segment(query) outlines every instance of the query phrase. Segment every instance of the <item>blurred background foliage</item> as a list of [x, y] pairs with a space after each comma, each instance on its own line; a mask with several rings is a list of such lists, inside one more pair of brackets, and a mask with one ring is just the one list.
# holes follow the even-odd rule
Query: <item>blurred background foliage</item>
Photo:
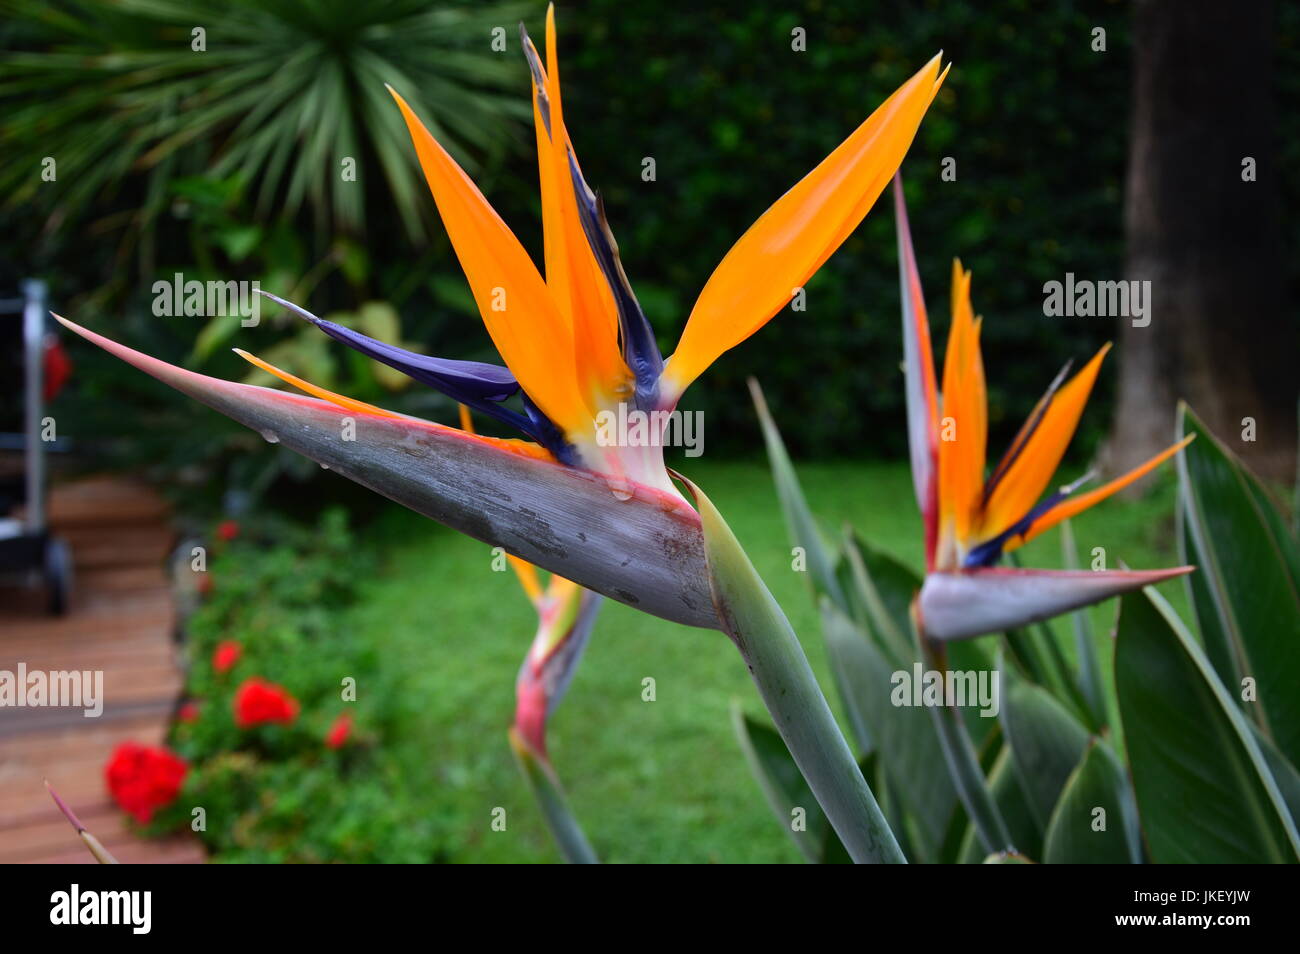
[[[154, 354], [219, 376], [246, 379], [250, 371], [228, 348], [239, 345], [332, 388], [400, 410], [452, 421], [452, 405], [420, 387], [407, 388], [268, 305], [256, 329], [228, 319], [157, 318], [150, 309], [154, 281], [184, 278], [253, 280], [314, 310], [442, 356], [496, 359], [414, 161], [414, 151], [382, 84], [387, 80], [410, 99], [540, 261], [540, 227], [527, 72], [516, 29], [521, 17], [540, 35], [544, 4], [325, 0], [127, 0], [111, 4], [6, 0], [0, 78], [3, 282], [36, 272], [51, 279], [56, 308]], [[667, 352], [671, 352], [700, 287], [747, 225], [842, 140], [892, 90], [941, 47], [955, 65], [904, 166], [921, 269], [940, 341], [946, 333], [951, 258], [972, 268], [988, 366], [991, 441], [1004, 445], [1057, 368], [1117, 336], [1114, 319], [1044, 320], [1041, 285], [1069, 270], [1082, 278], [1120, 277], [1123, 267], [1122, 198], [1130, 91], [1129, 6], [1123, 2], [891, 0], [870, 7], [809, 1], [777, 7], [736, 1], [693, 4], [690, 16], [667, 16], [651, 5], [591, 0], [557, 9], [569, 126], [589, 180], [602, 191], [627, 269]], [[742, 379], [759, 375], [797, 457], [898, 457], [904, 439], [893, 215], [883, 202], [808, 286], [806, 312], [786, 312], [722, 361], [688, 393], [684, 406], [706, 411], [706, 453], [756, 456], [759, 440]], [[76, 348], [76, 385], [59, 409], [69, 436], [132, 432], [113, 447], [125, 463], [148, 464], [190, 495], [236, 485], [257, 494], [284, 478], [301, 486], [317, 469], [91, 350]], [[1300, 13], [1286, 4], [1278, 8], [1279, 112], [1286, 116], [1300, 100]], [[1090, 455], [1109, 423], [1116, 375], [1103, 374], [1073, 453]], [[1300, 134], [1284, 125], [1283, 159], [1300, 153]], [[42, 157], [58, 159], [58, 181], [41, 181]], [[941, 162], [956, 158], [956, 182], [940, 181]], [[1106, 53], [1091, 50], [1093, 28], [1106, 29]], [[1287, 184], [1287, 209], [1300, 206], [1300, 182]], [[806, 29], [806, 53], [790, 48], [794, 28]], [[357, 181], [343, 181], [341, 161], [356, 158]], [[206, 52], [193, 51], [193, 27], [205, 27]], [[656, 159], [655, 181], [642, 181], [642, 158]], [[1288, 239], [1295, 239], [1300, 216], [1287, 215]]]

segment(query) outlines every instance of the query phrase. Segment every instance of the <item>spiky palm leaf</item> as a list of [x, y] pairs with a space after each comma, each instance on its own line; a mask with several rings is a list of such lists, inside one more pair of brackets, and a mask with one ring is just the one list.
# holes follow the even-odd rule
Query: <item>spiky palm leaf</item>
[[[74, 0], [7, 0], [7, 55], [0, 59], [0, 147], [6, 155], [0, 187], [12, 208], [31, 201], [55, 222], [70, 224], [136, 174], [144, 177], [147, 199], [135, 222], [144, 225], [163, 204], [167, 176], [178, 169], [238, 177], [255, 186], [258, 212], [291, 215], [307, 203], [321, 222], [356, 233], [365, 222], [364, 189], [340, 175], [343, 157], [358, 159], [357, 178], [384, 176], [411, 237], [422, 237], [419, 172], [411, 157], [402, 121], [383, 86], [386, 81], [402, 91], [449, 146], [467, 161], [501, 148], [519, 108], [519, 85], [527, 82], [516, 57], [492, 50], [493, 30], [500, 26], [510, 38], [527, 8], [517, 3], [429, 3], [419, 0], [121, 0], [110, 5]], [[57, 160], [57, 188], [41, 179], [43, 158]], [[198, 27], [206, 50], [193, 50]], [[373, 157], [378, 168], [361, 165], [365, 156]]]

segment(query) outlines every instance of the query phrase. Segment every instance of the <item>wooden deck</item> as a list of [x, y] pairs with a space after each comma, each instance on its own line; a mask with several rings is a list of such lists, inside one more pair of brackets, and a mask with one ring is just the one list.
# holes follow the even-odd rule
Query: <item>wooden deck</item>
[[53, 490], [50, 501], [50, 526], [72, 546], [76, 570], [71, 611], [61, 619], [46, 616], [39, 591], [0, 586], [0, 670], [15, 672], [20, 661], [30, 670], [103, 670], [104, 711], [99, 718], [87, 719], [80, 709], [0, 708], [0, 863], [95, 863], [50, 799], [42, 783], [45, 778], [122, 863], [194, 863], [206, 860], [198, 841], [187, 837], [164, 841], [134, 837], [125, 816], [108, 798], [102, 772], [112, 750], [121, 741], [160, 743], [183, 680], [173, 639], [175, 609], [164, 563], [173, 541], [165, 502], [147, 487], [117, 478], [91, 478]]

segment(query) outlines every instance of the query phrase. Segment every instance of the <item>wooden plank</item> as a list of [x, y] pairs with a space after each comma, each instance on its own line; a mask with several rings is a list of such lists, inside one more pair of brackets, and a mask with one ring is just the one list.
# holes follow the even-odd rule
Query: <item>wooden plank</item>
[[165, 840], [143, 839], [106, 793], [103, 770], [115, 746], [126, 740], [159, 745], [183, 683], [183, 657], [173, 641], [176, 613], [165, 562], [176, 536], [166, 522], [170, 508], [156, 492], [137, 482], [111, 477], [87, 479], [52, 491], [49, 510], [52, 529], [70, 543], [77, 569], [71, 613], [59, 619], [46, 616], [40, 589], [0, 587], [0, 668], [14, 671], [21, 660], [31, 670], [90, 670], [103, 672], [104, 714], [88, 720], [78, 708], [20, 708], [0, 710], [0, 863], [95, 863], [53, 804], [43, 784], [46, 778], [99, 838], [123, 863], [201, 863], [206, 860], [201, 843], [188, 835]]

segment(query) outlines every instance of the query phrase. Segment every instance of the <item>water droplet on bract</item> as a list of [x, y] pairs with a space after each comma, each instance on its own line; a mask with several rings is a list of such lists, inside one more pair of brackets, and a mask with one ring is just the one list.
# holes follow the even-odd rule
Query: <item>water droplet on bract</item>
[[329, 465], [323, 462], [320, 462], [319, 467], [324, 470], [328, 470], [330, 469]]
[[262, 436], [269, 444], [277, 444], [279, 441], [279, 437], [273, 432], [268, 430], [261, 432]]
[[634, 496], [632, 492], [622, 485], [611, 483], [610, 488], [615, 498], [621, 501], [628, 501]]

